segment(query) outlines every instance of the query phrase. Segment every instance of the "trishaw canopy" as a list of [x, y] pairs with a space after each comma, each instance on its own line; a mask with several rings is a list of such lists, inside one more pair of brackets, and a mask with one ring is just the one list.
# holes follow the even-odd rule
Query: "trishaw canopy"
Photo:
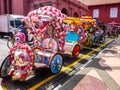
[[29, 17], [37, 15], [40, 17], [45, 16], [48, 18], [52, 18], [52, 19], [56, 20], [61, 23], [63, 19], [65, 19], [67, 16], [65, 14], [61, 13], [61, 11], [60, 10], [55, 8], [56, 7], [48, 6], [43, 6], [45, 7], [41, 7], [36, 10], [34, 10], [28, 13], [28, 15]]
[[78, 24], [82, 24], [82, 21], [81, 23], [80, 18], [70, 17], [68, 17], [62, 21], [65, 23], [70, 23], [68, 24], [73, 23]]
[[89, 16], [83, 16], [79, 19], [83, 22], [95, 22], [96, 24], [96, 21], [93, 17]]

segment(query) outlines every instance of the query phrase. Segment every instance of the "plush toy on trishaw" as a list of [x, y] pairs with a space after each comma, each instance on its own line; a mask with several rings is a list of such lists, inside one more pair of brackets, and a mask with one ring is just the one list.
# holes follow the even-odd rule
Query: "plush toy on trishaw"
[[[35, 76], [34, 70], [37, 68], [46, 67], [48, 67], [53, 74], [55, 74], [59, 72], [61, 70], [63, 62], [63, 55], [65, 51], [64, 44], [65, 46], [65, 39], [66, 33], [63, 22], [62, 21], [65, 17], [66, 19], [66, 15], [62, 14], [61, 11], [53, 7], [49, 6], [45, 6], [33, 11], [32, 11], [28, 13], [29, 20], [29, 24], [30, 24], [32, 29], [34, 32], [34, 42], [31, 46], [27, 44], [25, 40], [25, 36], [23, 33], [19, 32], [15, 35], [15, 40], [14, 44], [12, 48], [10, 48], [10, 52], [8, 56], [4, 59], [0, 68], [0, 77], [3, 78], [9, 75], [13, 78], [11, 79], [14, 80], [25, 81]], [[33, 17], [37, 18], [37, 22], [34, 22]]]

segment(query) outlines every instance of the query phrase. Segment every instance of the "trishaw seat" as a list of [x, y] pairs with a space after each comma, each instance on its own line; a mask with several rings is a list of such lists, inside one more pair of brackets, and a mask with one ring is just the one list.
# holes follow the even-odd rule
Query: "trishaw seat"
[[74, 41], [72, 42], [77, 42], [79, 39], [79, 37], [77, 33], [73, 31], [69, 31], [67, 36], [66, 37], [66, 41], [70, 42]]

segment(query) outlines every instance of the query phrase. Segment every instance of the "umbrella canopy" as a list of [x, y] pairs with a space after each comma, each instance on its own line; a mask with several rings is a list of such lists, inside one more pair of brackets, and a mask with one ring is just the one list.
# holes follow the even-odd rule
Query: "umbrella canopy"
[[120, 23], [118, 23], [114, 21], [111, 22], [107, 24], [112, 25], [120, 24]]
[[120, 26], [116, 26], [114, 27], [120, 28]]

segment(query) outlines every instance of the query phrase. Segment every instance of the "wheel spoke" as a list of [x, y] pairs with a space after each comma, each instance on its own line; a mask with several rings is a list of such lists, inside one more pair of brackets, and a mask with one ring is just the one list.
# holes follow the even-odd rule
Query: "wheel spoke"
[[6, 77], [8, 75], [9, 71], [9, 66], [10, 64], [9, 55], [3, 62], [0, 68], [0, 76], [2, 77]]
[[63, 60], [61, 55], [57, 54], [53, 57], [51, 65], [50, 69], [51, 67], [51, 72], [54, 73], [58, 73], [60, 70], [62, 66]]

